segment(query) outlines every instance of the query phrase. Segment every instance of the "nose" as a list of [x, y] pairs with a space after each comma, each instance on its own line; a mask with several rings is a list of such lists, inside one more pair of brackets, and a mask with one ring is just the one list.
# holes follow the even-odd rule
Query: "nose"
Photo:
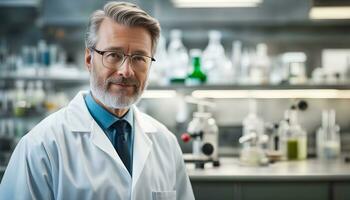
[[122, 64], [118, 69], [118, 75], [121, 76], [128, 78], [126, 77], [131, 77], [135, 74], [134, 73], [133, 69], [131, 65], [130, 58], [131, 57], [127, 56]]

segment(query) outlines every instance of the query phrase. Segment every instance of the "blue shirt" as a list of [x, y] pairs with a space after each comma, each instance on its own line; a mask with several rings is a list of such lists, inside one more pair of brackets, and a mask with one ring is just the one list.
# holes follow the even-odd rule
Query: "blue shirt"
[[127, 140], [129, 149], [131, 164], [130, 166], [132, 166], [133, 151], [134, 133], [134, 118], [133, 113], [131, 107], [128, 111], [122, 118], [118, 118], [118, 117], [111, 113], [95, 101], [90, 92], [85, 96], [85, 102], [90, 113], [94, 119], [97, 123], [102, 129], [115, 148], [116, 148], [115, 139], [116, 136], [114, 128], [112, 128], [112, 125], [117, 121], [123, 119], [127, 121], [130, 125], [131, 126], [131, 130], [130, 134], [128, 134]]

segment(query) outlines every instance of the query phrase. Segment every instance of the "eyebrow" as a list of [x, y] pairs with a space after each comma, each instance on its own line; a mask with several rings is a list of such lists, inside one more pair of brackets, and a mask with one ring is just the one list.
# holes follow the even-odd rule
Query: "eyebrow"
[[109, 47], [105, 49], [103, 50], [105, 51], [123, 51], [124, 49], [120, 47]]
[[148, 55], [145, 51], [141, 50], [136, 50], [138, 51], [134, 51], [133, 54], [144, 55]]
[[[103, 50], [106, 51], [111, 51], [124, 52], [124, 49], [120, 47], [109, 47]], [[148, 53], [146, 51], [142, 50], [135, 50], [137, 51], [133, 51], [132, 54], [145, 55], [149, 56], [148, 55]]]

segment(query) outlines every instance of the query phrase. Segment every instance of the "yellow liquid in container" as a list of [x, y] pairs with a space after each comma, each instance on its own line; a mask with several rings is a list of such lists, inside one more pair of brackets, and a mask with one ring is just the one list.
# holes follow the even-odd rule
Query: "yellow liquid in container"
[[288, 139], [287, 142], [287, 159], [290, 160], [294, 160], [298, 159], [299, 149], [298, 140], [296, 139]]

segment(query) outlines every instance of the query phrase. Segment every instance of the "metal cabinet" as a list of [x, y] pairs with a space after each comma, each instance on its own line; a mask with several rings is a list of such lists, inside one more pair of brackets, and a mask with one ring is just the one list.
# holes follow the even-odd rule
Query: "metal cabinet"
[[332, 194], [333, 200], [349, 200], [350, 198], [350, 182], [336, 182], [338, 183], [334, 183], [332, 189]]
[[218, 199], [223, 200], [227, 199], [234, 200], [238, 199], [237, 197], [238, 185], [232, 182], [220, 181], [195, 181], [191, 180], [193, 190], [195, 197], [196, 200], [211, 200], [215, 199], [220, 200]]
[[261, 182], [263, 181], [255, 182], [256, 181], [248, 182], [222, 181], [221, 180], [192, 180], [192, 185], [195, 196], [197, 200], [210, 200], [215, 199], [226, 200], [262, 200], [266, 199], [271, 200], [329, 200], [346, 200], [350, 199], [350, 182], [312, 181], [297, 181], [293, 182], [287, 181], [271, 181]]
[[276, 182], [270, 183], [260, 182], [258, 183], [245, 183], [241, 184], [240, 195], [241, 198], [237, 199], [248, 200], [268, 199], [271, 200], [296, 200], [294, 199], [303, 200], [325, 200], [329, 199], [329, 188], [328, 183], [312, 182]]

